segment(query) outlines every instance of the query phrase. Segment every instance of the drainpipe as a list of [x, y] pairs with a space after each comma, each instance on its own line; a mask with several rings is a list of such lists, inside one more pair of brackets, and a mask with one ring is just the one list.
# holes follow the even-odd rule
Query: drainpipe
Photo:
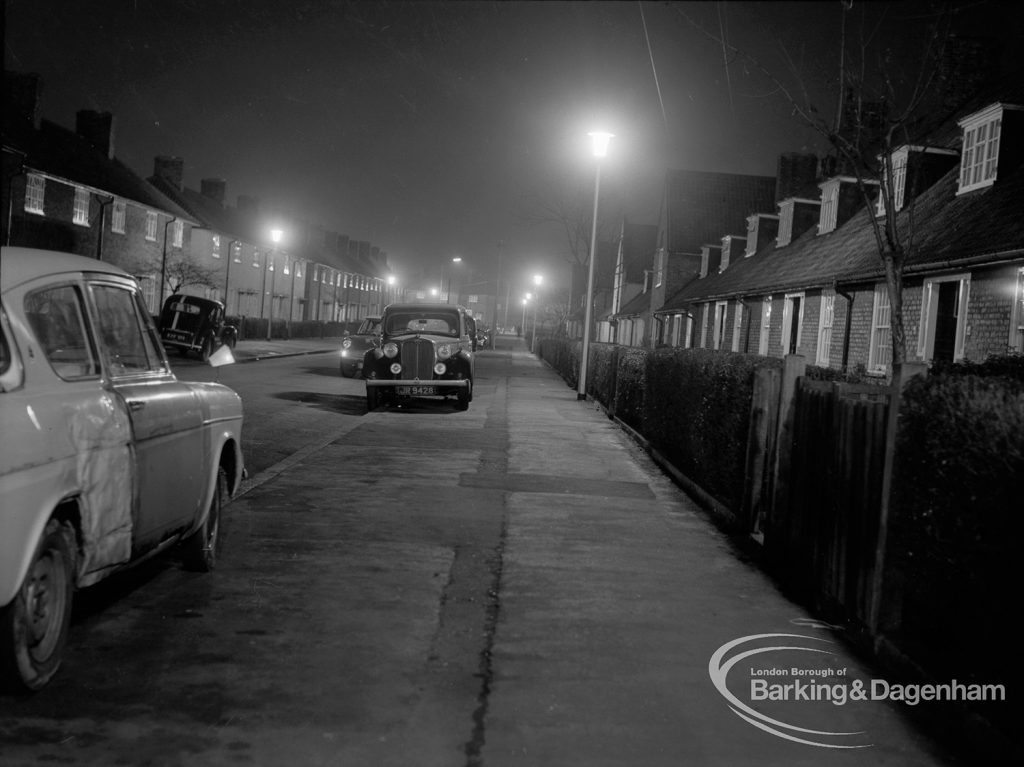
[[168, 230], [171, 224], [177, 221], [179, 217], [173, 216], [165, 225], [165, 232], [161, 264], [161, 275], [159, 299], [158, 305], [156, 309], [157, 313], [161, 312], [163, 307], [166, 277], [166, 269], [168, 242]]
[[833, 288], [836, 293], [846, 299], [848, 304], [847, 316], [844, 331], [842, 358], [842, 368], [843, 372], [848, 372], [848, 357], [849, 353], [852, 313], [854, 299], [853, 295], [846, 292], [840, 289], [837, 282], [833, 282]]
[[[24, 163], [22, 163], [16, 172], [11, 175], [8, 182], [8, 204], [6, 233], [5, 244], [10, 245], [11, 230], [13, 221], [13, 189], [14, 181], [19, 177], [27, 175], [25, 169]], [[26, 195], [27, 193], [27, 184], [26, 186]]]
[[100, 200], [99, 227], [97, 239], [96, 258], [99, 261], [103, 261], [103, 244], [104, 234], [105, 212], [107, 206], [112, 205], [115, 199], [114, 196], [110, 196], [106, 201]]
[[233, 258], [233, 250], [235, 245], [240, 241], [236, 239], [232, 239], [229, 243], [227, 250], [227, 258], [225, 278], [224, 289], [224, 295], [225, 315], [229, 312], [228, 300], [229, 294], [229, 282], [231, 265]]

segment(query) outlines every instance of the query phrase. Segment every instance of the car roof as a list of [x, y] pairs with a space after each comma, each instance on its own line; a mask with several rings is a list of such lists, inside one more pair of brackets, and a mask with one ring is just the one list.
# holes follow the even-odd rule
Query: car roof
[[402, 311], [438, 311], [442, 310], [459, 311], [465, 311], [461, 305], [438, 302], [409, 302], [407, 303], [401, 303], [391, 304], [385, 307], [385, 311], [389, 312], [397, 310]]
[[54, 251], [20, 247], [3, 247], [0, 251], [0, 290], [4, 291], [39, 277], [55, 274], [91, 272], [130, 277], [128, 273], [116, 266], [89, 257]]

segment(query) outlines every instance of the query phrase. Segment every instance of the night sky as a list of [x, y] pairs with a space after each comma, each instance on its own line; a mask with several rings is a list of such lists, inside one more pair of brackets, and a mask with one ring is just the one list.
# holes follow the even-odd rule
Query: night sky
[[[818, 2], [644, 3], [582, 2], [349, 2], [321, 0], [5, 0], [5, 68], [43, 76], [42, 117], [72, 128], [77, 109], [110, 110], [116, 117], [116, 156], [147, 178], [158, 154], [185, 158], [185, 184], [198, 190], [202, 177], [226, 178], [229, 201], [247, 194], [384, 249], [396, 270], [434, 269], [455, 255], [480, 274], [493, 269], [499, 240], [508, 277], [542, 271], [556, 276], [570, 258], [560, 231], [525, 221], [531, 200], [561, 187], [592, 195], [594, 171], [586, 132], [600, 127], [617, 135], [602, 170], [602, 215], [626, 214], [637, 223], [656, 223], [664, 174], [669, 168], [774, 175], [779, 152], [821, 150], [823, 145], [755, 71], [733, 64], [726, 73], [722, 49], [692, 26], [706, 24], [777, 72], [830, 73], [844, 4], [836, 0]], [[994, 31], [1016, 37], [1015, 56], [1022, 50], [1021, 15], [1013, 3], [969, 3], [969, 31]], [[846, 18], [887, 14], [889, 28], [909, 39], [929, 6], [922, 2], [864, 4], [857, 0]], [[812, 91], [825, 81], [804, 76]]]

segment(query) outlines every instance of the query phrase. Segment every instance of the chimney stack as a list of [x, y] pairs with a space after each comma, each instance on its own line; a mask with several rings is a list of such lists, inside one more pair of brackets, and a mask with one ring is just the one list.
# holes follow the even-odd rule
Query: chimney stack
[[81, 110], [76, 113], [76, 133], [97, 149], [106, 155], [109, 160], [114, 158], [114, 119], [111, 113], [88, 110]]
[[816, 185], [818, 178], [818, 157], [813, 154], [791, 153], [784, 153], [779, 156], [776, 189], [776, 202], [798, 196], [800, 192], [810, 186]]
[[223, 208], [226, 196], [226, 180], [217, 178], [207, 178], [201, 180], [201, 194], [206, 197], [216, 202]]
[[3, 97], [4, 109], [4, 126], [11, 125], [21, 129], [31, 128], [36, 129], [39, 123], [39, 107], [42, 88], [42, 83], [40, 75], [33, 73], [4, 72], [4, 93]]
[[184, 162], [182, 158], [170, 156], [159, 156], [155, 158], [154, 169], [154, 177], [164, 182], [180, 193], [183, 188], [183, 176]]

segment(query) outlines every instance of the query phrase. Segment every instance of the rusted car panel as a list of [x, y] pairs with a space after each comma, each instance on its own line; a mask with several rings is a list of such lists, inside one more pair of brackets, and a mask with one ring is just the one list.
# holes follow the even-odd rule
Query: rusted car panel
[[5, 247], [0, 258], [0, 499], [0, 524], [5, 532], [0, 538], [0, 684], [37, 690], [56, 672], [67, 631], [72, 592], [169, 546], [183, 541], [198, 570], [213, 567], [222, 502], [236, 492], [244, 472], [241, 444], [242, 407], [238, 394], [220, 384], [180, 382], [172, 374], [153, 322], [141, 301], [138, 286], [130, 276], [111, 266], [78, 256]]

